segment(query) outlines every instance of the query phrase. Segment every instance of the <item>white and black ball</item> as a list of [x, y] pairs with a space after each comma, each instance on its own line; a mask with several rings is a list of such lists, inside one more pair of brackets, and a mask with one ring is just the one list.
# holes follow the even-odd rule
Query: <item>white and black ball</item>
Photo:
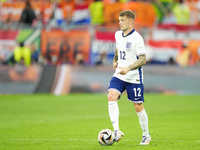
[[113, 144], [114, 142], [115, 136], [114, 132], [109, 129], [104, 129], [100, 131], [98, 135], [98, 141], [101, 145], [105, 146], [109, 146]]

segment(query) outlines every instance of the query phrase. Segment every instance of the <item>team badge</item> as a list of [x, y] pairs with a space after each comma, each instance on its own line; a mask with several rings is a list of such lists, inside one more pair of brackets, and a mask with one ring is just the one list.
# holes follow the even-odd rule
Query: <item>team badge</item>
[[129, 51], [131, 50], [132, 42], [126, 42], [126, 50]]

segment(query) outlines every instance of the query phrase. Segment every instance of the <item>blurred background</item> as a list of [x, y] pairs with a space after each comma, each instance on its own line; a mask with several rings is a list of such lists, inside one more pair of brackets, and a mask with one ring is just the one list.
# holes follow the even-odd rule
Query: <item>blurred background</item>
[[145, 41], [147, 54], [147, 63], [144, 67], [144, 77], [145, 91], [149, 93], [184, 94], [200, 94], [200, 0], [31, 0], [27, 1], [23, 0], [0, 0], [0, 94], [35, 93], [52, 93], [56, 95], [71, 93], [91, 92], [92, 93], [106, 93], [108, 84], [114, 72], [112, 66], [112, 62], [115, 50], [115, 43], [114, 34], [119, 29], [118, 16], [121, 11], [127, 9], [132, 10], [136, 16], [135, 24], [134, 28], [142, 35]]

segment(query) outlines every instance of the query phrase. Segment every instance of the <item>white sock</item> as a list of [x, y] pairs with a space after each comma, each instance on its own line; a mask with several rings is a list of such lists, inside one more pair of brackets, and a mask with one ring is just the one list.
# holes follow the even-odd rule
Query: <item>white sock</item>
[[143, 132], [143, 136], [149, 136], [148, 125], [148, 117], [146, 112], [144, 108], [141, 112], [137, 113], [138, 117], [139, 117], [139, 121], [141, 128]]
[[119, 109], [117, 101], [108, 101], [108, 107], [110, 119], [112, 123], [114, 131], [117, 130], [119, 130]]

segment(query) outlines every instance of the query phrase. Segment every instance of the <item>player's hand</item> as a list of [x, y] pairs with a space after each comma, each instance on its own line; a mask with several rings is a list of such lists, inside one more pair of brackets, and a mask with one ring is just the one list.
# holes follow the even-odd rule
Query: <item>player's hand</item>
[[127, 74], [130, 70], [128, 67], [119, 67], [119, 69], [122, 69], [116, 74], [122, 74], [123, 75]]
[[117, 66], [118, 66], [118, 62], [114, 62], [113, 65], [114, 70], [116, 70]]

